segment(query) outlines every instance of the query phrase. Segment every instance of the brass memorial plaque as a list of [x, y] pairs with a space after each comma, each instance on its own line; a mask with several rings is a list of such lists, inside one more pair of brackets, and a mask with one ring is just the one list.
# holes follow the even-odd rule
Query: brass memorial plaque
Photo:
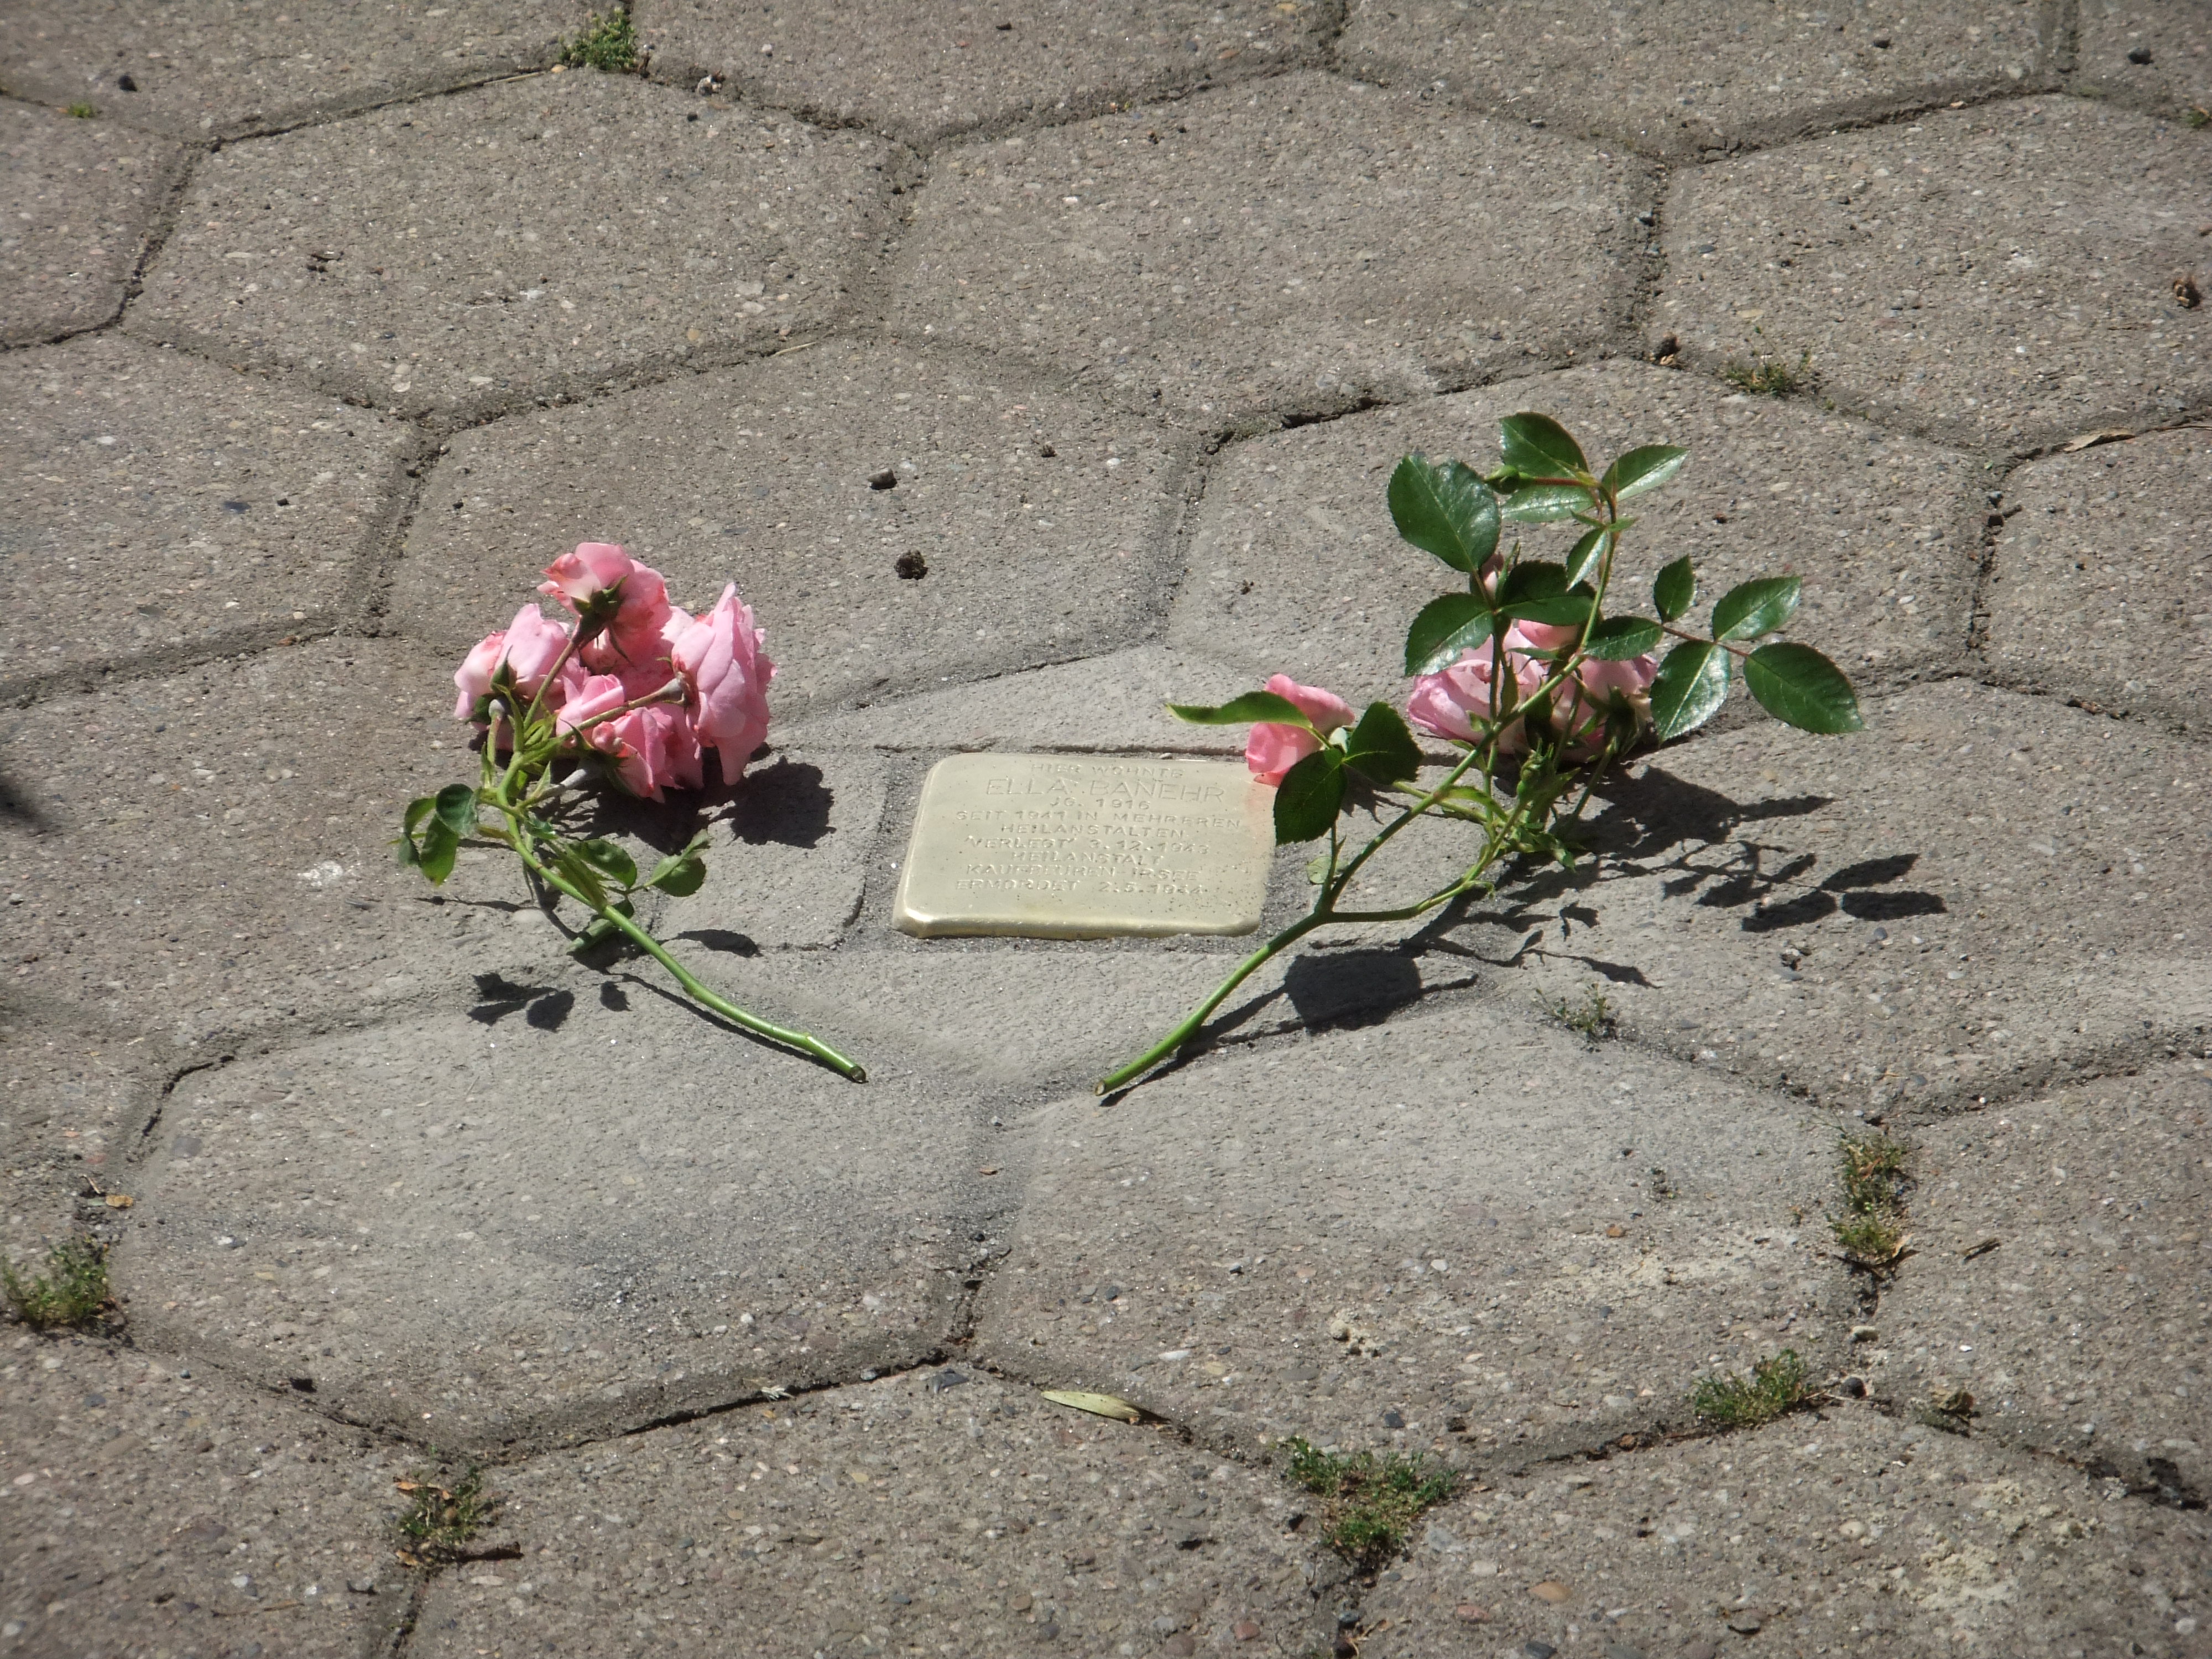
[[1255, 781], [1242, 763], [986, 753], [951, 757], [934, 766], [925, 782], [898, 889], [896, 919], [902, 930], [924, 936], [992, 934], [1053, 938], [1249, 933], [1259, 926], [1273, 849], [1272, 790]]

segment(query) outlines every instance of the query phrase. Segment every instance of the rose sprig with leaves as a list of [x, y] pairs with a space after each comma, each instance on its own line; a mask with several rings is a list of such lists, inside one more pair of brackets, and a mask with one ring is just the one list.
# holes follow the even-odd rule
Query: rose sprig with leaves
[[[1686, 625], [1698, 598], [1697, 572], [1686, 556], [1657, 569], [1648, 615], [1608, 611], [1625, 543], [1639, 521], [1622, 506], [1670, 481], [1686, 463], [1686, 451], [1669, 445], [1633, 447], [1595, 471], [1575, 438], [1553, 417], [1523, 411], [1501, 420], [1501, 465], [1490, 473], [1413, 453], [1399, 462], [1388, 484], [1388, 505], [1401, 536], [1465, 580], [1421, 608], [1407, 631], [1403, 670], [1414, 679], [1405, 716], [1380, 701], [1358, 714], [1334, 694], [1279, 676], [1219, 707], [1169, 705], [1182, 720], [1206, 725], [1251, 725], [1246, 758], [1255, 777], [1272, 786], [1277, 844], [1327, 842], [1310, 872], [1317, 891], [1309, 911], [1255, 950], [1158, 1043], [1099, 1081], [1099, 1093], [1125, 1086], [1186, 1046], [1245, 978], [1308, 934], [1330, 926], [1405, 922], [1493, 889], [1520, 860], [1572, 866], [1581, 854], [1575, 829], [1601, 778], [1631, 750], [1692, 732], [1719, 711], [1736, 673], [1767, 714], [1804, 731], [1831, 735], [1860, 730], [1863, 720], [1849, 679], [1824, 655], [1804, 643], [1772, 639], [1797, 610], [1801, 579], [1790, 574], [1740, 582], [1714, 603], [1705, 632]], [[1367, 865], [1410, 823], [1428, 816], [1468, 825], [1472, 857], [1458, 877], [1416, 902], [1381, 908], [1345, 908], [1346, 893]], [[1523, 556], [1519, 541], [1498, 551], [1504, 525], [1577, 526], [1563, 560]], [[1413, 726], [1460, 751], [1440, 780], [1423, 784], [1424, 755]], [[1358, 810], [1374, 811], [1381, 826], [1355, 850], [1346, 820]]]
[[745, 1030], [808, 1054], [854, 1081], [866, 1081], [864, 1068], [808, 1034], [762, 1019], [706, 987], [635, 919], [638, 896], [651, 890], [677, 898], [695, 894], [705, 882], [706, 831], [642, 874], [618, 842], [576, 832], [594, 788], [659, 801], [669, 789], [701, 788], [709, 748], [726, 782], [736, 783], [768, 731], [767, 688], [774, 671], [751, 612], [729, 585], [713, 610], [696, 618], [668, 601], [664, 578], [615, 544], [586, 543], [549, 565], [539, 589], [570, 613], [561, 618], [526, 603], [507, 629], [480, 641], [456, 672], [457, 716], [479, 732], [479, 777], [410, 802], [396, 845], [399, 862], [442, 885], [465, 842], [505, 848], [515, 854], [535, 895], [550, 914], [565, 897], [592, 917], [574, 931], [571, 949], [580, 951], [621, 937], [661, 964], [695, 1002]]

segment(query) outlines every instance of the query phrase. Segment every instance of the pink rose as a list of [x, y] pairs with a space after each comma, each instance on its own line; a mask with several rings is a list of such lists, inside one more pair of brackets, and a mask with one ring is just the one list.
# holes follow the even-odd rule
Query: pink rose
[[506, 633], [506, 660], [518, 693], [525, 698], [535, 697], [547, 674], [568, 647], [570, 636], [567, 627], [548, 617], [534, 604], [521, 607]]
[[[1443, 670], [1418, 677], [1407, 708], [1413, 724], [1436, 735], [1474, 742], [1480, 736], [1474, 722], [1492, 719], [1493, 678], [1513, 678], [1515, 704], [1535, 691], [1546, 678], [1542, 665], [1524, 653], [1530, 643], [1517, 624], [1506, 632], [1507, 658], [1503, 672], [1492, 675], [1493, 641], [1486, 641]], [[1518, 752], [1528, 746], [1521, 721], [1514, 720], [1500, 735], [1501, 752]]]
[[690, 712], [699, 744], [717, 749], [725, 782], [735, 782], [767, 734], [769, 719], [766, 692], [775, 669], [763, 650], [764, 635], [731, 583], [711, 611], [692, 622], [676, 636], [670, 648], [670, 661], [690, 689]]
[[686, 711], [679, 705], [659, 703], [631, 710], [592, 728], [585, 734], [586, 742], [615, 762], [617, 781], [629, 793], [659, 801], [667, 787], [698, 788], [702, 781], [700, 744]]
[[471, 649], [453, 678], [459, 691], [453, 718], [459, 720], [480, 720], [479, 708], [490, 693], [494, 676], [506, 651], [507, 635], [503, 630], [488, 635]]
[[671, 612], [664, 579], [659, 572], [635, 561], [617, 544], [586, 543], [548, 565], [539, 591], [560, 600], [578, 616], [581, 660], [597, 673], [627, 673], [635, 684], [654, 680], [666, 656], [662, 635]]
[[1307, 756], [1317, 752], [1326, 735], [1353, 722], [1354, 711], [1341, 699], [1326, 690], [1300, 685], [1279, 672], [1266, 681], [1265, 690], [1292, 703], [1312, 721], [1316, 730], [1276, 722], [1256, 722], [1249, 731], [1246, 752], [1247, 765], [1258, 781], [1277, 786], [1292, 766]]
[[1650, 726], [1650, 691], [1658, 667], [1656, 656], [1646, 654], [1624, 660], [1585, 659], [1576, 670], [1575, 677], [1555, 692], [1552, 724], [1563, 737], [1567, 758], [1579, 761], [1592, 758], [1603, 750], [1607, 711], [1620, 708], [1632, 714], [1638, 732]]
[[[611, 674], [586, 677], [571, 689], [560, 707], [557, 717], [557, 728], [564, 738], [574, 736], [585, 723], [623, 708], [631, 699], [619, 678]], [[582, 734], [588, 742], [592, 734], [588, 730]]]

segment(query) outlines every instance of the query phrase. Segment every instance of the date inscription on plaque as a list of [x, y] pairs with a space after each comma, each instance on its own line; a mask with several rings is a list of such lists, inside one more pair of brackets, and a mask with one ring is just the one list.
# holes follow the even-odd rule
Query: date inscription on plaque
[[934, 766], [925, 782], [899, 884], [895, 918], [902, 930], [924, 936], [995, 934], [1052, 938], [1250, 933], [1260, 925], [1273, 846], [1272, 790], [1255, 781], [1242, 763], [987, 753], [951, 757]]

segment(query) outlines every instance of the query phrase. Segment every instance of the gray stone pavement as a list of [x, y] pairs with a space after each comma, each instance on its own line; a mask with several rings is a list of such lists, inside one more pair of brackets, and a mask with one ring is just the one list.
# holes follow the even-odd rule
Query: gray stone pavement
[[[2206, 1290], [2212, 966], [2204, 905], [2212, 392], [2212, 8], [2200, 0], [1936, 0], [1905, 9], [1487, 3], [764, 6], [637, 0], [641, 74], [555, 68], [587, 7], [70, 5], [0, 4], [0, 556], [16, 595], [0, 635], [0, 1243], [19, 1268], [75, 1235], [106, 1245], [117, 1304], [74, 1334], [0, 1325], [0, 1657], [593, 1653], [1568, 1656], [2212, 1654]], [[911, 940], [890, 924], [915, 795], [936, 758], [974, 748], [1233, 755], [1236, 736], [1166, 716], [1281, 670], [1360, 698], [1399, 696], [1398, 632], [1431, 579], [1386, 523], [1382, 481], [1408, 448], [1480, 458], [1515, 408], [1555, 411], [1594, 443], [1682, 442], [1691, 466], [1646, 517], [1644, 551], [1698, 557], [1711, 586], [1779, 564], [1805, 578], [1805, 632], [1860, 681], [1869, 731], [1814, 741], [1734, 711], [1607, 784], [1589, 867], [1525, 879], [1431, 927], [1328, 936], [1249, 981], [1202, 1049], [1121, 1097], [1088, 1091], [1225, 972], [1239, 941]], [[577, 965], [506, 868], [471, 853], [438, 895], [389, 861], [401, 804], [464, 774], [448, 675], [556, 551], [587, 538], [625, 541], [697, 607], [734, 577], [779, 662], [771, 753], [736, 790], [605, 819], [640, 854], [710, 832], [708, 884], [645, 914], [713, 983], [860, 1053], [862, 1089], [717, 1028], [638, 961]], [[1462, 1480], [1393, 1559], [1356, 1570], [1281, 1456], [1287, 1438], [1429, 1458]], [[1835, 1136], [1878, 1127], [1909, 1146], [1902, 1255], [1879, 1276], [1840, 1258]], [[456, 1560], [402, 1562], [396, 1479], [482, 1462], [499, 1514]], [[1710, 1432], [1690, 1393], [1788, 1347], [1817, 1394], [1764, 1427]], [[1461, 850], [1425, 828], [1370, 893], [1407, 892]], [[1044, 1402], [1042, 1388], [1133, 1401], [1136, 1424]], [[1612, 1024], [1589, 1041], [1546, 1011], [1597, 994]], [[1277, 926], [1305, 890], [1295, 852], [1271, 880]]]

